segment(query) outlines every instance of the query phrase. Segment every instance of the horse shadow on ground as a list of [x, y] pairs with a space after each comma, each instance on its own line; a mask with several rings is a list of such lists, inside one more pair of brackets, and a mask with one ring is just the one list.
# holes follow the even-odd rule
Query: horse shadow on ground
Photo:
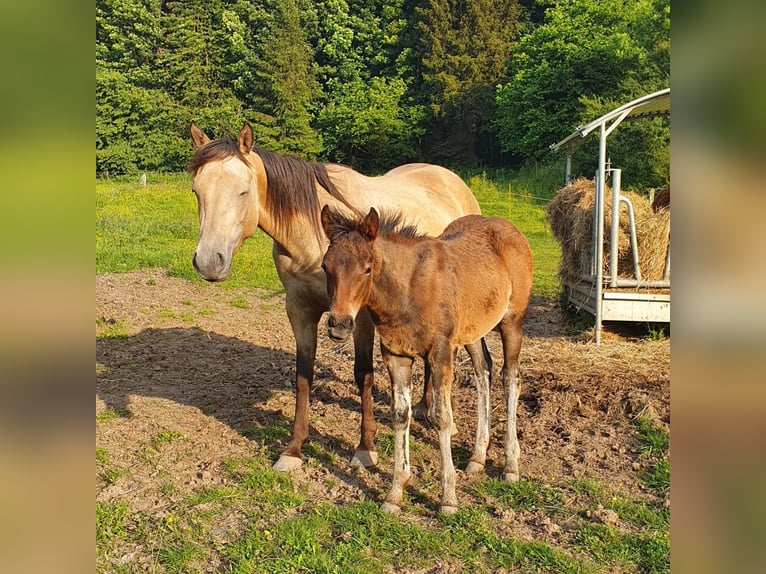
[[[194, 328], [150, 328], [128, 337], [100, 338], [96, 340], [96, 359], [98, 366], [96, 380], [96, 393], [106, 406], [123, 416], [131, 417], [131, 396], [166, 399], [181, 405], [196, 407], [203, 416], [213, 417], [239, 434], [265, 446], [273, 463], [287, 443], [292, 429], [292, 416], [285, 416], [279, 406], [268, 406], [275, 393], [287, 391], [288, 412], [292, 413], [294, 402], [294, 355], [281, 350], [256, 345], [234, 338]], [[304, 457], [308, 446], [319, 444], [322, 448], [350, 459], [356, 444], [350, 445], [348, 440], [358, 441], [359, 428], [346, 428], [347, 437], [318, 429], [312, 422], [320, 414], [313, 412], [318, 403], [324, 406], [336, 403], [341, 409], [359, 413], [361, 409], [354, 385], [334, 366], [323, 363], [319, 352], [314, 370], [321, 378], [311, 394], [309, 439], [304, 447]], [[337, 479], [362, 490], [369, 499], [378, 499], [381, 493], [366, 486], [363, 481], [355, 480], [354, 473], [319, 455], [313, 458]], [[385, 428], [389, 416], [388, 395], [378, 388], [383, 381], [379, 378], [374, 392], [376, 420]], [[338, 393], [321, 381], [331, 378], [349, 385], [347, 394]], [[379, 468], [367, 468], [370, 473], [380, 473]]]

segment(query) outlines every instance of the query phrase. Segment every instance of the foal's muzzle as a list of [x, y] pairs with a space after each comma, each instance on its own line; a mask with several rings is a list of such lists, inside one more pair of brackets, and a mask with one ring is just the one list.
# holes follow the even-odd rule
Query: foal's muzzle
[[353, 331], [355, 326], [353, 317], [349, 315], [343, 316], [337, 316], [332, 314], [327, 318], [328, 336], [335, 341], [344, 341]]

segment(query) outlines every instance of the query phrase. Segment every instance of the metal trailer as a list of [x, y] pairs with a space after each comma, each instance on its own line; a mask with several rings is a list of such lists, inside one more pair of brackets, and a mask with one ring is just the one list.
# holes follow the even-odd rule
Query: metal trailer
[[[598, 168], [595, 176], [596, 192], [593, 213], [593, 248], [590, 257], [590, 269], [584, 270], [580, 282], [563, 281], [564, 298], [579, 308], [584, 309], [595, 316], [595, 343], [600, 343], [603, 321], [655, 322], [670, 323], [670, 249], [666, 256], [663, 280], [643, 281], [640, 273], [633, 208], [629, 199], [621, 195], [621, 170], [612, 168], [607, 159], [607, 138], [618, 125], [624, 121], [666, 116], [670, 115], [670, 88], [644, 96], [617, 108], [584, 126], [579, 127], [566, 138], [550, 146], [552, 151], [567, 150], [565, 183], [570, 184], [572, 155], [590, 133], [598, 132], [600, 138]], [[617, 277], [617, 264], [606, 273], [604, 266], [604, 237], [605, 181], [610, 175], [612, 186], [612, 213], [610, 235], [610, 261], [617, 262], [617, 243], [621, 203], [625, 205], [629, 224], [634, 273], [632, 278]]]

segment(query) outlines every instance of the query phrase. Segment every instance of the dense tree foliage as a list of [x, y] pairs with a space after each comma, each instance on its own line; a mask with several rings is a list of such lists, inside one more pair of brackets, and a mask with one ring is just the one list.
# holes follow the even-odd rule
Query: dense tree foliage
[[[212, 136], [234, 135], [245, 120], [253, 124], [258, 145], [280, 152], [289, 152], [313, 159], [344, 162], [367, 172], [381, 171], [408, 160], [434, 161], [455, 167], [517, 165], [546, 158], [549, 144], [566, 135], [572, 128], [629, 99], [669, 85], [669, 0], [255, 0], [96, 0], [96, 171], [123, 174], [140, 170], [181, 170], [191, 154], [187, 125], [193, 119]], [[614, 142], [615, 154], [622, 149], [649, 184], [666, 176], [668, 125], [658, 122], [622, 133]], [[651, 166], [639, 167], [651, 155]]]
[[[565, 0], [547, 10], [544, 23], [533, 28], [517, 45], [509, 65], [509, 81], [499, 89], [497, 122], [501, 144], [517, 160], [538, 160], [546, 157], [548, 146], [566, 136], [575, 128], [626, 102], [669, 85], [670, 0]], [[626, 151], [624, 159], [633, 162], [641, 171], [636, 182], [655, 186], [664, 185], [669, 173], [669, 157], [658, 157], [653, 147], [669, 139], [668, 124], [657, 123], [621, 128], [610, 142], [611, 149]], [[589, 175], [593, 172], [582, 165], [579, 170]], [[638, 173], [634, 170], [626, 170], [630, 179]], [[588, 142], [587, 151], [591, 151], [596, 142]], [[591, 162], [596, 154], [588, 153]], [[646, 162], [651, 153], [651, 163]]]

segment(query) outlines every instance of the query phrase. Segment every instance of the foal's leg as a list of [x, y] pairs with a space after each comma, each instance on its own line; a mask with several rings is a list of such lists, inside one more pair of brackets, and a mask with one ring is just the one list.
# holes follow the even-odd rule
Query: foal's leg
[[294, 422], [291, 440], [273, 467], [276, 471], [287, 471], [300, 467], [302, 463], [301, 447], [308, 436], [309, 406], [309, 397], [314, 375], [314, 364], [316, 355], [318, 323], [322, 312], [297, 306], [288, 298], [286, 308], [296, 342], [296, 380], [295, 384], [296, 394]]
[[391, 355], [383, 349], [383, 358], [387, 368], [392, 385], [392, 409], [393, 425], [395, 433], [394, 444], [394, 465], [392, 487], [382, 506], [382, 510], [387, 513], [395, 513], [400, 512], [404, 488], [410, 477], [409, 438], [409, 431], [411, 411], [410, 384], [413, 358]]
[[500, 331], [503, 348], [504, 362], [501, 373], [505, 397], [507, 418], [505, 440], [505, 459], [504, 477], [506, 481], [515, 482], [519, 480], [519, 463], [520, 449], [517, 434], [517, 408], [518, 400], [521, 390], [521, 384], [519, 380], [519, 365], [518, 361], [522, 340], [523, 315], [509, 314], [500, 322]]
[[474, 451], [466, 468], [467, 473], [478, 473], [484, 471], [490, 436], [490, 383], [492, 375], [492, 359], [485, 342], [483, 338], [478, 341], [465, 346], [473, 365], [473, 376], [477, 391], [477, 422]]
[[350, 463], [352, 467], [365, 467], [377, 465], [378, 457], [374, 444], [374, 438], [377, 430], [373, 410], [372, 390], [374, 385], [373, 350], [375, 329], [366, 307], [357, 314], [354, 336], [355, 359], [354, 364], [354, 376], [361, 398], [362, 414], [360, 442]]
[[432, 408], [429, 414], [438, 432], [439, 439], [442, 471], [441, 475], [442, 497], [440, 509], [443, 514], [450, 515], [457, 512], [456, 481], [456, 475], [451, 453], [451, 439], [453, 424], [451, 401], [451, 388], [453, 373], [453, 348], [447, 338], [440, 338], [434, 345], [427, 358], [431, 365], [433, 380], [433, 399]]
[[423, 393], [419, 402], [413, 406], [413, 416], [420, 420], [420, 421], [427, 422], [432, 400], [432, 388], [431, 371], [427, 361], [424, 367], [424, 376]]

